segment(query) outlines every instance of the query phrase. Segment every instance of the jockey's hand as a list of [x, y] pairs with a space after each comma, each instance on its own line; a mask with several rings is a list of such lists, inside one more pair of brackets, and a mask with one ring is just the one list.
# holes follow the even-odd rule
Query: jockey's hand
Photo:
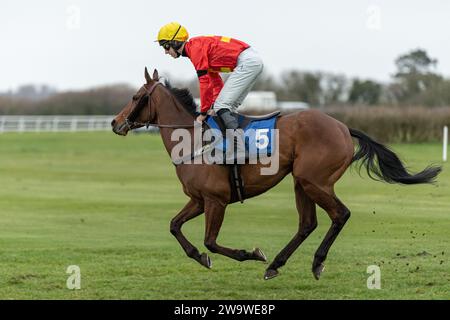
[[207, 117], [207, 115], [201, 115], [201, 114], [197, 116], [196, 121], [200, 123], [202, 123]]

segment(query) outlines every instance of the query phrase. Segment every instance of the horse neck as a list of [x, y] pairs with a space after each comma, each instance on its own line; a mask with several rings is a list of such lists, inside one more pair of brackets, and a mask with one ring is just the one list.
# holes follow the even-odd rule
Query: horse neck
[[172, 153], [173, 148], [181, 141], [172, 141], [171, 139], [172, 135], [175, 130], [186, 130], [190, 133], [187, 134], [191, 137], [191, 150], [193, 150], [193, 145], [194, 129], [192, 128], [184, 128], [180, 129], [174, 128], [160, 128], [160, 134], [162, 138], [165, 147], [170, 157]]
[[[157, 112], [158, 124], [163, 125], [180, 125], [181, 127], [185, 126], [187, 127], [193, 125], [195, 120], [191, 114], [170, 94], [166, 92], [162, 99], [165, 103], [160, 104]], [[164, 145], [170, 156], [172, 150], [175, 145], [179, 143], [178, 141], [171, 141], [172, 133], [176, 130], [188, 130], [191, 137], [193, 137], [193, 128], [179, 128], [161, 127], [160, 132]]]

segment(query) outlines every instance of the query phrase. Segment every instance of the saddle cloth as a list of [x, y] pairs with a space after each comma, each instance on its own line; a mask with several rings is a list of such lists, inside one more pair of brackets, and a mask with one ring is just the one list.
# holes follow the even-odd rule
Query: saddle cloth
[[[246, 153], [249, 156], [271, 156], [272, 152], [275, 150], [274, 139], [276, 121], [277, 117], [280, 113], [279, 111], [263, 116], [249, 116], [237, 113], [233, 115], [238, 117], [239, 128], [243, 129], [244, 133]], [[223, 133], [225, 131], [221, 120], [216, 116], [208, 116], [206, 122], [209, 128], [218, 130]], [[227, 149], [230, 144], [225, 134], [222, 142], [215, 145], [216, 150], [223, 152]]]

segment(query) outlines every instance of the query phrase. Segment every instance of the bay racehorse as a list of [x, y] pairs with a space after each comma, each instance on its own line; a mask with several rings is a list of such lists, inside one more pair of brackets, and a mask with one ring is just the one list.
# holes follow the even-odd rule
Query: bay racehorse
[[[335, 119], [317, 110], [308, 110], [277, 117], [276, 127], [279, 131], [279, 171], [272, 175], [260, 175], [261, 164], [241, 165], [241, 173], [245, 188], [245, 197], [250, 198], [262, 194], [276, 185], [289, 173], [293, 175], [296, 205], [299, 216], [298, 231], [267, 267], [264, 278], [269, 279], [278, 275], [278, 269], [283, 266], [298, 247], [317, 227], [316, 205], [325, 210], [331, 220], [331, 225], [315, 254], [312, 265], [312, 271], [315, 278], [319, 279], [328, 251], [350, 216], [350, 211], [337, 197], [334, 190], [334, 185], [353, 162], [360, 160], [371, 178], [391, 183], [409, 184], [432, 183], [441, 170], [440, 166], [430, 166], [416, 174], [409, 173], [394, 152], [358, 130], [351, 129]], [[205, 231], [204, 244], [212, 253], [218, 253], [239, 261], [250, 260], [266, 261], [265, 254], [258, 248], [251, 251], [229, 248], [218, 244], [216, 240], [223, 221], [227, 205], [233, 202], [227, 166], [211, 164], [178, 164], [175, 169], [185, 194], [191, 199], [170, 223], [170, 231], [176, 238], [188, 256], [207, 268], [211, 268], [211, 261], [207, 253], [200, 253], [196, 247], [186, 239], [181, 230], [182, 224], [204, 213], [206, 226]], [[159, 127], [164, 146], [170, 155], [177, 142], [171, 141], [171, 134], [179, 127], [193, 132], [195, 104], [188, 90], [168, 87], [160, 84], [157, 70], [151, 77], [145, 68], [146, 82], [111, 123], [113, 131], [117, 134], [125, 136], [130, 130], [147, 125], [154, 125]], [[355, 152], [352, 137], [357, 139], [360, 148]]]

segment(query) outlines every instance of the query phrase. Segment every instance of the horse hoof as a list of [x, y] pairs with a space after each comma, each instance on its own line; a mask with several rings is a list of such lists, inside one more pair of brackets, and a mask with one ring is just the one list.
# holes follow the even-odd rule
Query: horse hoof
[[267, 262], [267, 258], [264, 253], [263, 253], [261, 249], [257, 248], [256, 247], [253, 251], [253, 255], [257, 258], [255, 259], [259, 261]]
[[211, 259], [209, 257], [206, 253], [202, 253], [200, 259], [202, 265], [209, 269], [211, 269], [212, 265]]
[[271, 269], [267, 269], [264, 276], [264, 280], [268, 280], [273, 278], [277, 276], [279, 275], [277, 274], [279, 274], [277, 270]]
[[313, 267], [313, 270], [312, 271], [314, 276], [316, 280], [319, 280], [320, 276], [323, 271], [325, 267], [322, 263], [317, 266]]

